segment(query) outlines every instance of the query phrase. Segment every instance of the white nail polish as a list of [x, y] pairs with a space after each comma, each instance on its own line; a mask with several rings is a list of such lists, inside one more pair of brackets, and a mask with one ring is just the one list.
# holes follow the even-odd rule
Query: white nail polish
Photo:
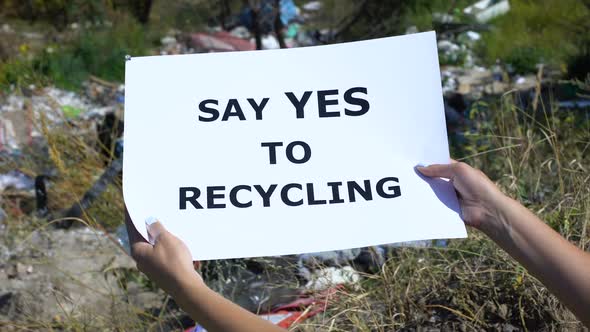
[[156, 218], [152, 216], [151, 216], [147, 218], [146, 218], [145, 222], [147, 226], [149, 226], [156, 222], [158, 222], [158, 218]]

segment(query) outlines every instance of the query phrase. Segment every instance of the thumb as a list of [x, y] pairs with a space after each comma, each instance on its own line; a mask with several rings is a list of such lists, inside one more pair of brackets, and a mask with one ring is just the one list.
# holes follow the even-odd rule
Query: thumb
[[417, 170], [424, 175], [430, 177], [438, 177], [452, 179], [455, 177], [455, 174], [453, 165], [458, 165], [456, 164], [436, 164], [425, 167], [417, 167]]
[[163, 225], [157, 218], [153, 217], [148, 217], [145, 222], [148, 234], [148, 238], [149, 242], [153, 245], [155, 245], [158, 239], [163, 233], [167, 231]]

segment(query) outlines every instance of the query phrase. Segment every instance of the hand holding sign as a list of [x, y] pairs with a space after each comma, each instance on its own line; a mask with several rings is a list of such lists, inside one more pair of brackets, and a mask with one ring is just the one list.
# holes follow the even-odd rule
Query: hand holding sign
[[[458, 215], [458, 203], [451, 185], [442, 180], [426, 182], [413, 168], [418, 164], [447, 163], [449, 159], [434, 32], [329, 46], [273, 51], [134, 58], [126, 64], [126, 89], [124, 191], [126, 203], [134, 220], [143, 220], [151, 214], [168, 221], [167, 228], [187, 243], [195, 259], [228, 258], [329, 250], [414, 240], [465, 236], [465, 229]], [[146, 236], [142, 223], [136, 227]]]

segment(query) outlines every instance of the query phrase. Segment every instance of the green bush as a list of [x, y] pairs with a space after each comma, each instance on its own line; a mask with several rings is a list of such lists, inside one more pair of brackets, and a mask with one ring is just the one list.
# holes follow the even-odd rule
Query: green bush
[[26, 59], [15, 58], [17, 59], [12, 59], [6, 62], [0, 62], [0, 90], [8, 90], [11, 85], [18, 86], [27, 86], [31, 84], [42, 84], [48, 80], [33, 68], [32, 62]]
[[52, 83], [59, 87], [72, 90], [77, 90], [83, 81], [91, 74], [107, 80], [120, 82], [124, 82], [125, 55], [146, 55], [151, 45], [146, 29], [131, 19], [126, 19], [110, 27], [104, 27], [83, 30], [75, 37], [71, 44], [64, 46], [54, 45], [47, 47], [43, 53], [38, 55], [31, 60], [23, 59], [13, 59], [0, 65], [0, 86], [5, 88], [10, 85], [20, 85]]
[[461, 22], [466, 23], [471, 20], [461, 10], [473, 2], [469, 0], [457, 0], [453, 1], [439, 0], [418, 0], [409, 2], [406, 5], [403, 18], [404, 26], [416, 26], [419, 31], [426, 31], [435, 29], [434, 18], [435, 14], [447, 14], [452, 16], [455, 22]]
[[543, 51], [537, 48], [529, 47], [519, 47], [511, 50], [506, 54], [504, 58], [504, 62], [510, 64], [513, 68], [514, 72], [521, 74], [535, 72], [536, 70], [536, 65], [544, 61]]
[[23, 19], [32, 22], [46, 22], [59, 29], [64, 29], [69, 23], [76, 22], [102, 22], [106, 15], [107, 8], [110, 7], [111, 1], [105, 0], [30, 0], [26, 1], [20, 0], [5, 0], [0, 2], [0, 10], [6, 17]]
[[52, 79], [56, 85], [71, 89], [78, 87], [88, 74], [92, 74], [108, 80], [123, 82], [124, 78], [124, 55], [144, 55], [148, 49], [148, 44], [142, 27], [130, 19], [121, 24], [117, 24], [111, 28], [103, 28], [81, 32], [74, 43], [60, 51], [45, 55], [38, 60], [39, 69]]
[[510, 63], [520, 71], [534, 71], [534, 65], [541, 61], [547, 64], [564, 68], [569, 60], [582, 52], [590, 37], [588, 33], [581, 33], [580, 29], [588, 26], [587, 23], [590, 19], [590, 7], [577, 0], [541, 0], [537, 1], [523, 0], [511, 0], [511, 11], [492, 22], [493, 27], [491, 31], [483, 35], [480, 52], [483, 58], [491, 65], [497, 58], [506, 63]]

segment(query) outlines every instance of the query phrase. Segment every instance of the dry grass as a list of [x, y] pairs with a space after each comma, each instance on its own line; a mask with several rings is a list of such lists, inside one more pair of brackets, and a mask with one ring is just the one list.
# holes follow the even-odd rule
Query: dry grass
[[[479, 232], [471, 231], [467, 240], [451, 241], [448, 248], [402, 248], [394, 250], [389, 259], [377, 273], [365, 275], [358, 287], [345, 289], [330, 299], [326, 312], [293, 327], [298, 331], [366, 331], [425, 330], [430, 327], [445, 330], [499, 330], [512, 327], [528, 331], [579, 330], [583, 327], [536, 279]], [[474, 126], [453, 148], [456, 156], [483, 170], [509, 195], [519, 200], [570, 241], [586, 251], [589, 247], [590, 197], [590, 123], [587, 113], [579, 111], [564, 112], [539, 100], [536, 109], [520, 109], [514, 101], [514, 93], [508, 93], [499, 100], [478, 104], [472, 115]], [[114, 278], [122, 290], [108, 294], [113, 308], [126, 308], [113, 311], [111, 317], [93, 316], [93, 312], [77, 313], [75, 307], [61, 315], [59, 321], [36, 321], [34, 316], [24, 321], [2, 323], [18, 330], [58, 330], [79, 331], [100, 329], [113, 330], [166, 330], [179, 324], [183, 316], [166, 296], [159, 310], [148, 311], [130, 303], [127, 285], [138, 284], [144, 289], [153, 289], [153, 285], [133, 269], [105, 269], [105, 278]], [[39, 125], [49, 144], [47, 155], [33, 154], [20, 164], [20, 169], [36, 175], [47, 165], [53, 165], [58, 171], [49, 194], [53, 209], [66, 208], [80, 197], [101, 172], [103, 163], [95, 148], [95, 137], [84, 134], [70, 124], [48, 130], [41, 120]], [[93, 228], [111, 229], [122, 221], [123, 205], [119, 183], [115, 183], [84, 216], [85, 222]], [[46, 229], [46, 221], [11, 214], [2, 237], [9, 242], [27, 238]]]
[[[302, 331], [367, 331], [424, 330], [430, 327], [445, 330], [499, 330], [510, 327], [531, 331], [582, 330], [583, 326], [575, 318], [542, 284], [481, 233], [471, 230], [467, 240], [452, 241], [448, 248], [413, 249], [398, 249], [377, 274], [366, 276], [359, 289], [349, 289], [333, 300], [326, 313], [297, 327]], [[499, 105], [480, 103], [480, 111], [473, 113], [477, 126], [467, 137], [461, 149], [466, 156], [461, 159], [483, 170], [509, 195], [519, 200], [570, 241], [586, 251], [589, 247], [590, 197], [590, 152], [590, 115], [581, 111], [566, 112], [540, 102], [537, 109], [519, 109], [513, 100], [514, 92], [504, 95]]]

